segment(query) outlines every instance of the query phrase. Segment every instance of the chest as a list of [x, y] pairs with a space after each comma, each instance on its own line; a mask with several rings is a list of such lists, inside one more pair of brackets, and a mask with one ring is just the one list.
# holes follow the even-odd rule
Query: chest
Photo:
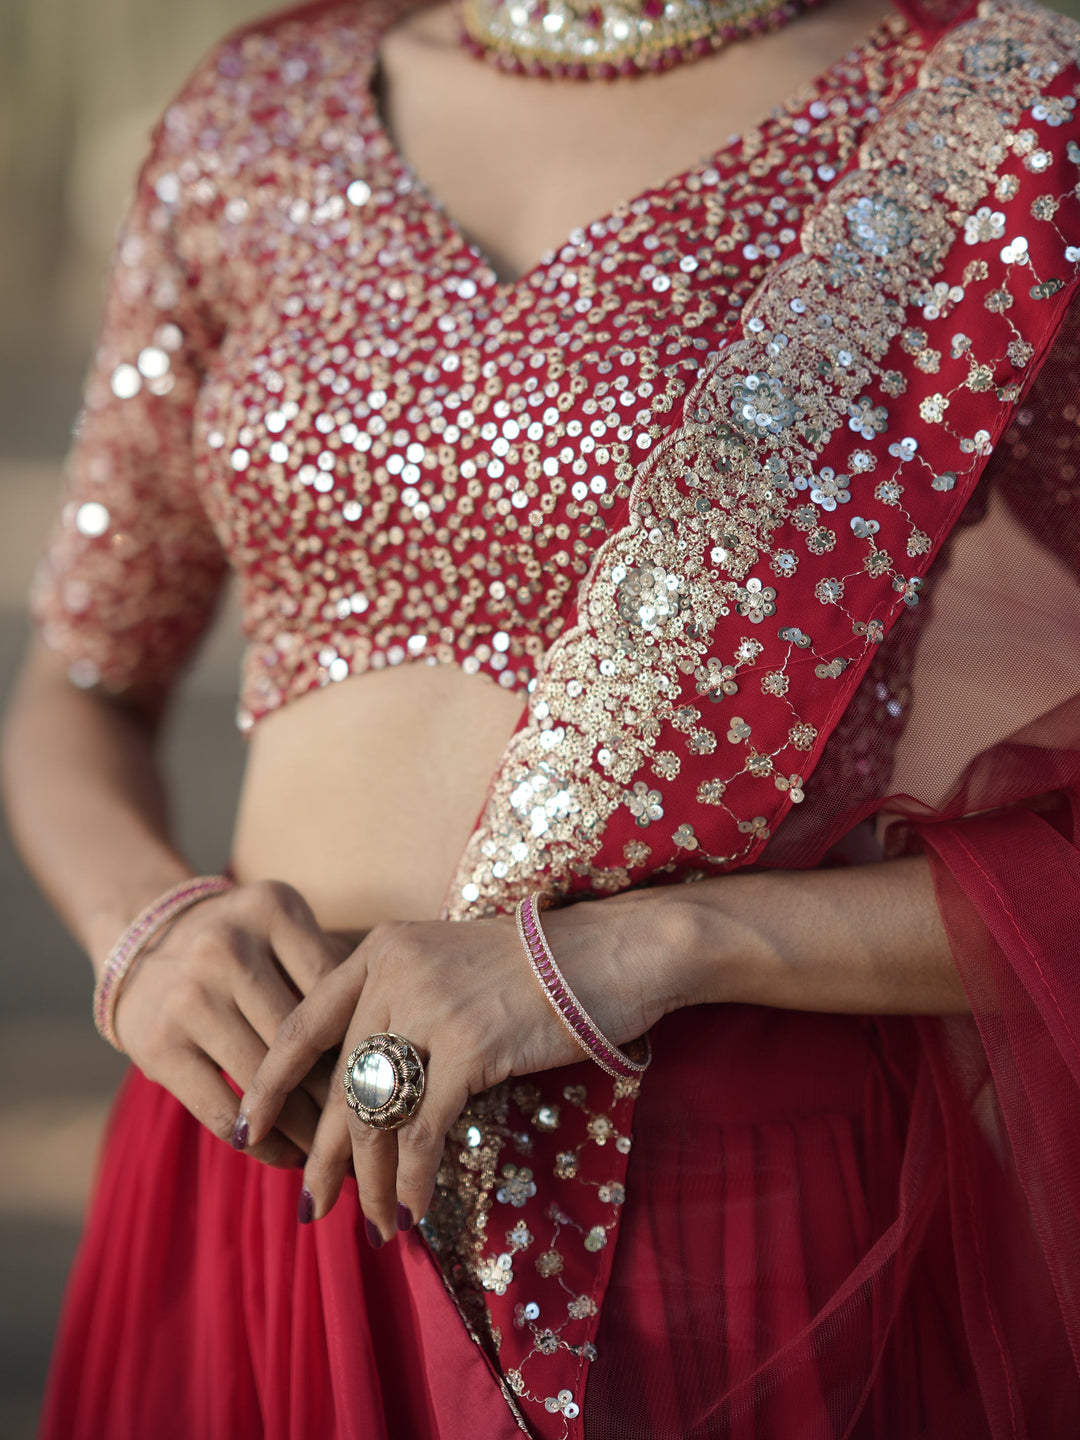
[[[577, 226], [518, 279], [501, 283], [484, 254], [405, 163], [371, 97], [374, 39], [357, 38], [350, 64], [342, 61], [340, 39], [323, 52], [266, 53], [264, 78], [248, 64], [249, 105], [232, 130], [212, 138], [214, 225], [189, 224], [184, 234], [191, 263], [216, 275], [224, 337], [201, 391], [195, 419], [195, 461], [207, 507], [243, 584], [254, 712], [275, 707], [282, 695], [416, 656], [459, 663], [515, 690], [526, 687], [604, 537], [624, 524], [634, 474], [666, 428], [672, 407], [723, 342], [750, 293], [796, 234], [803, 215], [844, 164], [880, 99], [878, 58], [865, 55], [738, 142]], [[901, 83], [907, 67], [893, 54], [888, 84]], [[305, 81], [301, 93], [280, 86], [285, 71]]]
[[683, 173], [735, 135], [753, 131], [772, 110], [792, 97], [810, 100], [807, 87], [834, 59], [863, 37], [878, 17], [875, 0], [830, 0], [830, 5], [750, 43], [728, 47], [696, 63], [612, 84], [524, 80], [475, 61], [460, 45], [451, 5], [427, 7], [394, 24], [381, 40], [376, 88], [384, 123], [399, 150], [491, 262], [501, 279], [524, 274], [542, 253], [559, 245], [568, 233], [667, 176]]

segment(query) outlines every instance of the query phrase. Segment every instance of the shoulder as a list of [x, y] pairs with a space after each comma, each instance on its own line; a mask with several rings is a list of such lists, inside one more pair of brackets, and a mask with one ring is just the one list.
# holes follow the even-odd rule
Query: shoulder
[[300, 64], [305, 64], [311, 74], [345, 73], [355, 62], [358, 52], [390, 14], [395, 0], [311, 0], [307, 3], [292, 6], [241, 26], [229, 34], [211, 53], [203, 67], [226, 79], [241, 80], [268, 79], [286, 68], [285, 83], [295, 86]]
[[363, 136], [373, 109], [370, 83], [379, 38], [399, 0], [316, 0], [249, 24], [227, 36], [200, 63], [160, 119], [138, 182], [134, 220], [145, 235], [161, 236], [206, 301], [249, 303], [259, 287], [257, 257], [288, 243], [291, 204], [311, 204], [325, 166], [352, 173], [363, 152]]
[[265, 152], [269, 144], [295, 142], [303, 124], [328, 113], [340, 115], [368, 101], [368, 80], [383, 16], [388, 9], [388, 0], [313, 0], [252, 22], [226, 36], [202, 61], [164, 112], [154, 139], [158, 157], [181, 160], [195, 152], [224, 155], [238, 148], [254, 157]]
[[[943, 30], [942, 47], [948, 51], [955, 48], [963, 68], [975, 79], [987, 74], [1004, 73], [1022, 66], [1056, 60], [1060, 64], [1076, 64], [1080, 57], [1080, 22], [1035, 0], [983, 0]], [[1052, 55], [1041, 51], [1043, 46], [1050, 47]]]
[[[1031, 0], [982, 0], [975, 11], [938, 34], [920, 70], [918, 86], [908, 103], [919, 107], [929, 91], [938, 98], [930, 104], [944, 107], [958, 133], [986, 152], [1017, 153], [1032, 172], [1044, 172], [1054, 163], [1066, 174], [1076, 148], [1077, 75], [1080, 64], [1080, 22]], [[1031, 124], [1049, 126], [1045, 134]]]

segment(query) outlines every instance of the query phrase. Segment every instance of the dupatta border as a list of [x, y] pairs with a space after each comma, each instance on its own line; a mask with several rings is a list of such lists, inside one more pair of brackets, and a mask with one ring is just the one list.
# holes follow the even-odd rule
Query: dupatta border
[[[1052, 343], [1077, 286], [1080, 252], [1061, 228], [1062, 211], [1080, 232], [1074, 166], [1080, 165], [1073, 76], [1080, 26], [1036, 7], [992, 4], [933, 48], [914, 88], [879, 121], [853, 163], [806, 218], [799, 239], [744, 306], [745, 318], [688, 393], [674, 424], [638, 467], [624, 525], [601, 544], [578, 591], [575, 618], [544, 654], [523, 720], [506, 749], [449, 891], [445, 914], [457, 920], [506, 911], [530, 890], [613, 892], [677, 870], [726, 871], [753, 862], [811, 774], [880, 641], [910, 605]], [[680, 808], [666, 809], [669, 783]]]
[[[542, 887], [568, 897], [613, 893], [647, 881], [723, 873], [753, 862], [805, 786], [879, 643], [910, 606], [1048, 351], [1076, 291], [1080, 262], [1080, 147], [1076, 108], [1080, 25], [1036, 6], [990, 2], [933, 46], [915, 86], [879, 119], [851, 164], [807, 217], [799, 237], [746, 304], [742, 322], [708, 365], [661, 442], [644, 434], [625, 525], [601, 545], [579, 590], [575, 617], [544, 656], [521, 724], [509, 743], [449, 891], [445, 915], [455, 920], [508, 911], [523, 894]], [[449, 1137], [434, 1204], [422, 1227], [467, 1323], [489, 1352], [539, 1435], [581, 1436], [584, 1386], [617, 1235], [637, 1082], [611, 1082], [585, 1064], [475, 1096]]]

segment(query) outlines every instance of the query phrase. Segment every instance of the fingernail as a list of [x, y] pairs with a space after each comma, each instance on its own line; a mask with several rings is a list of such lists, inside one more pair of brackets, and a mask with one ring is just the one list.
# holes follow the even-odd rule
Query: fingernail
[[413, 1227], [414, 1221], [411, 1210], [400, 1202], [397, 1204], [396, 1221], [398, 1231], [403, 1233], [407, 1232]]
[[305, 1225], [313, 1222], [315, 1205], [313, 1194], [305, 1187], [300, 1192], [297, 1208], [297, 1219], [300, 1224]]
[[380, 1249], [383, 1244], [383, 1240], [380, 1231], [370, 1219], [365, 1219], [365, 1228], [368, 1241], [372, 1248], [376, 1250]]
[[241, 1151], [246, 1148], [249, 1137], [249, 1124], [247, 1119], [241, 1112], [238, 1116], [233, 1129], [230, 1142], [234, 1149]]

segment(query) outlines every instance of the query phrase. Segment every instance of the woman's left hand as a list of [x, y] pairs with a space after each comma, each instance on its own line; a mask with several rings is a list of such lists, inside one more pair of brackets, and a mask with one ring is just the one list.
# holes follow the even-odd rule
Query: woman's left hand
[[[583, 1053], [556, 1016], [526, 958], [512, 916], [469, 922], [407, 922], [378, 925], [334, 972], [323, 979], [287, 1017], [240, 1104], [253, 1145], [270, 1131], [285, 1099], [326, 1050], [342, 1046], [334, 1079], [306, 1164], [302, 1219], [322, 1217], [334, 1204], [352, 1159], [370, 1241], [380, 1243], [424, 1214], [430, 1202], [446, 1136], [470, 1097], [513, 1075], [525, 1075], [581, 1061]], [[582, 1004], [609, 1040], [620, 1045], [642, 1034], [667, 1011], [687, 1002], [661, 961], [652, 925], [643, 923], [636, 906], [647, 896], [631, 894], [545, 913], [544, 924], [553, 953]], [[426, 1061], [426, 1087], [417, 1113], [396, 1130], [384, 1131], [365, 1126], [344, 1102], [344, 1059], [369, 1036], [388, 1031], [408, 1038]], [[665, 952], [679, 953], [669, 914], [665, 916]]]

